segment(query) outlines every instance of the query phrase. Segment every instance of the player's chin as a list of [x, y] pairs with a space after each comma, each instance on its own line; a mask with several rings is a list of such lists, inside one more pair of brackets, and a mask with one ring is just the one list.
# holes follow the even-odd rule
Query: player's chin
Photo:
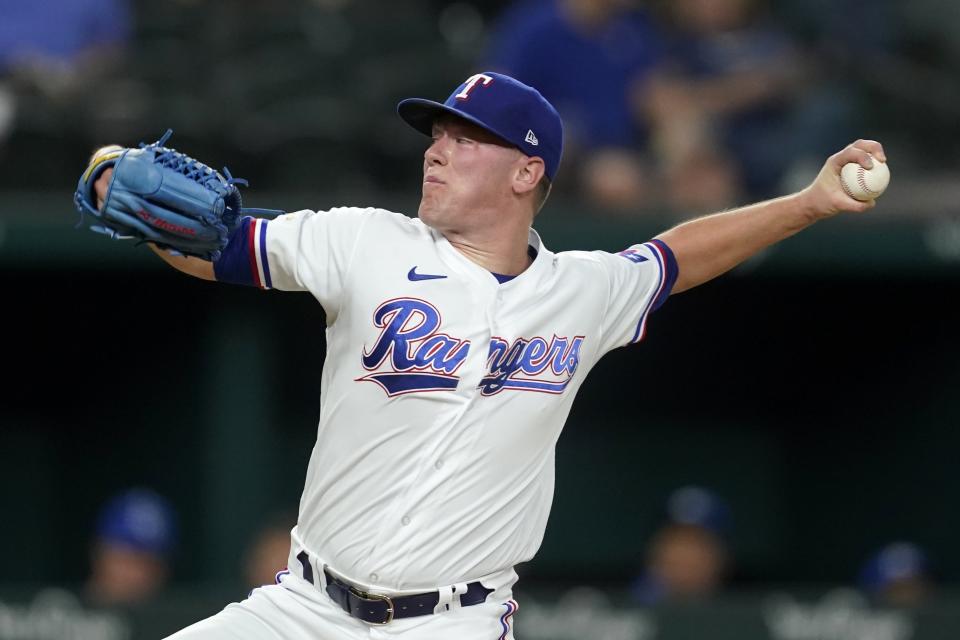
[[427, 225], [436, 228], [442, 218], [441, 211], [435, 199], [425, 194], [421, 199], [418, 211], [418, 218]]

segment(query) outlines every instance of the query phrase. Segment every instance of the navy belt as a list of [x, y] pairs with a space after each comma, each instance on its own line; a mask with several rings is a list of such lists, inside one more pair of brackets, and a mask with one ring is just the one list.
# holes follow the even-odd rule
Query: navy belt
[[[438, 590], [416, 594], [392, 597], [363, 591], [357, 587], [333, 575], [325, 567], [323, 571], [326, 578], [326, 591], [330, 598], [346, 612], [352, 616], [370, 624], [387, 624], [393, 620], [433, 614], [440, 600], [440, 594]], [[485, 587], [478, 581], [467, 584], [467, 591], [459, 596], [460, 606], [470, 606], [482, 603], [493, 590]], [[303, 568], [303, 578], [315, 585], [313, 571], [306, 552], [302, 551], [296, 556]]]

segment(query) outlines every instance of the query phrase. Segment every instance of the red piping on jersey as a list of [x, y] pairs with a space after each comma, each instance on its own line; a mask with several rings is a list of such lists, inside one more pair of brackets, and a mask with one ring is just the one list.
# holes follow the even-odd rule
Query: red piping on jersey
[[263, 284], [260, 278], [256, 255], [256, 238], [260, 221], [257, 219], [253, 219], [248, 230], [248, 249], [254, 285], [263, 289]]

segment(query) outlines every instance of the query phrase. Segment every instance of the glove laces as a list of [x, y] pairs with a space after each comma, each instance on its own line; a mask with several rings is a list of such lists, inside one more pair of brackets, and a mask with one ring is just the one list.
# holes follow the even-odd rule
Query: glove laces
[[[140, 143], [139, 148], [144, 149], [151, 148], [155, 149], [154, 162], [160, 165], [171, 169], [180, 173], [189, 179], [199, 183], [208, 188], [212, 188], [211, 182], [222, 184], [221, 178], [213, 169], [193, 158], [169, 148], [163, 146], [172, 135], [173, 131], [168, 128], [158, 141], [150, 144]], [[246, 182], [231, 178], [232, 182], [228, 180], [227, 185], [238, 183], [246, 185]]]
[[[156, 150], [154, 161], [162, 166], [170, 168], [180, 173], [189, 179], [199, 183], [205, 187], [213, 189], [236, 185], [249, 186], [247, 179], [233, 177], [228, 168], [223, 167], [223, 177], [210, 167], [189, 156], [175, 150], [163, 146], [173, 134], [173, 130], [169, 128], [156, 142], [150, 144], [138, 143], [141, 149], [152, 148]], [[255, 208], [242, 208], [236, 213], [243, 214], [275, 216], [286, 213], [282, 210]]]

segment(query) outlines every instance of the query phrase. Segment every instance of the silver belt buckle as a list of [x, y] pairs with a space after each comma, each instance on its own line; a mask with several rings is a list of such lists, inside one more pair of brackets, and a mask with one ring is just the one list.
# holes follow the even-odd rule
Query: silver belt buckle
[[378, 594], [365, 592], [358, 589], [350, 585], [349, 591], [362, 599], [369, 600], [386, 602], [388, 606], [387, 611], [387, 619], [383, 622], [368, 622], [368, 624], [379, 625], [386, 625], [393, 621], [395, 609], [393, 601], [390, 597]]

